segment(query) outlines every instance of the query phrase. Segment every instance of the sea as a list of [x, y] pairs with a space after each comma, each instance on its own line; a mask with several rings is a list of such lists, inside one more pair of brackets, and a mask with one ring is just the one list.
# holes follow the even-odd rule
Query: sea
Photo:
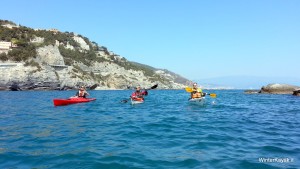
[[67, 98], [74, 95], [76, 91], [0, 91], [0, 169], [45, 169], [49, 168], [62, 169], [139, 169], [149, 168], [162, 169], [175, 169], [179, 168], [196, 169], [294, 169], [300, 168], [300, 97], [289, 95], [245, 94], [243, 90], [204, 90], [204, 92], [217, 94], [217, 98], [211, 98], [208, 94], [203, 105], [188, 103], [189, 94], [183, 90], [150, 90], [143, 104], [132, 105], [121, 101], [128, 99], [133, 91], [129, 90], [104, 90], [100, 91], [89, 91], [91, 98], [98, 99], [92, 102], [54, 107], [53, 98]]

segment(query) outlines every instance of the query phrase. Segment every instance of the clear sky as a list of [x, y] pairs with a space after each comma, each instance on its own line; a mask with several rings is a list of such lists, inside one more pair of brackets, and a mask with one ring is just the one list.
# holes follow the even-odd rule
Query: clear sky
[[246, 76], [299, 77], [300, 67], [300, 0], [188, 0], [80, 0], [19, 0], [7, 1], [1, 0], [0, 19], [10, 20], [16, 23], [33, 28], [56, 28], [62, 31], [74, 32], [83, 35], [114, 52], [130, 60], [150, 65], [154, 67], [168, 69], [190, 79], [199, 79], [228, 76]]

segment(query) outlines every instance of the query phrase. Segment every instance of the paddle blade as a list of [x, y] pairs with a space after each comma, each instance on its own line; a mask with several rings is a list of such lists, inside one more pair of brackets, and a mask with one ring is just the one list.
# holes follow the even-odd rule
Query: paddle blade
[[212, 94], [208, 94], [213, 98], [216, 98], [218, 96], [214, 93], [210, 93]]
[[193, 91], [192, 88], [188, 87], [185, 88], [186, 92], [192, 93], [191, 92]]
[[90, 90], [94, 90], [98, 85], [99, 84], [95, 84], [90, 87], [89, 88]]
[[158, 84], [157, 84], [153, 86], [152, 85], [151, 89], [154, 89], [158, 87]]
[[122, 100], [121, 103], [127, 103], [128, 101], [128, 99], [124, 100]]

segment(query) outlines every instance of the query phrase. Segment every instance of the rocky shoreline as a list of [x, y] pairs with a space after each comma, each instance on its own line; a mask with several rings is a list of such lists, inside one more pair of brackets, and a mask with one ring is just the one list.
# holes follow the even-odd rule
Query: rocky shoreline
[[293, 91], [293, 95], [296, 96], [300, 96], [300, 89], [298, 90]]
[[[60, 84], [56, 83], [51, 83], [47, 82], [49, 83], [42, 83], [38, 84], [30, 83], [15, 83], [9, 84], [5, 86], [0, 86], [0, 91], [43, 91], [60, 90], [75, 90], [79, 88], [79, 86], [71, 87], [73, 86], [65, 86], [61, 87]], [[87, 86], [87, 88], [90, 88], [92, 86]]]

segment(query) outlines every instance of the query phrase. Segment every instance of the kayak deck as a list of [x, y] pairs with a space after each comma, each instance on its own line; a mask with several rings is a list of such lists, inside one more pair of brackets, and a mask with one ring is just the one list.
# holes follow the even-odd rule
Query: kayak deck
[[76, 98], [62, 99], [56, 98], [58, 99], [53, 99], [54, 106], [62, 106], [72, 104], [83, 103], [93, 101], [97, 99], [95, 98]]
[[135, 99], [131, 98], [131, 104], [140, 104], [144, 102], [144, 99], [142, 98], [133, 98]]
[[190, 97], [189, 102], [194, 104], [203, 105], [205, 102], [205, 97], [200, 97], [202, 98], [191, 98]]

